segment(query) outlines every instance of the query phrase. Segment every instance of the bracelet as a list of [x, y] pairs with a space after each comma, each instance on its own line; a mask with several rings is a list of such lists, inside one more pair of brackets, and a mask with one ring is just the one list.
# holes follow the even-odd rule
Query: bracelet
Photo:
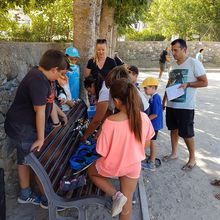
[[191, 86], [189, 81], [187, 84], [187, 88]]
[[60, 120], [58, 123], [53, 123], [53, 126], [57, 126], [61, 125], [61, 124]]

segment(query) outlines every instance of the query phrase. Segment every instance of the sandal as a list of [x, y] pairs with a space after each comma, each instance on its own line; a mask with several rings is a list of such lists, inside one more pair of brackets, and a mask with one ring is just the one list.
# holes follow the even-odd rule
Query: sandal
[[209, 183], [214, 186], [220, 186], [220, 180], [216, 179], [213, 180]]
[[191, 171], [196, 165], [196, 163], [192, 164], [185, 164], [181, 169], [184, 171]]
[[167, 162], [178, 159], [178, 157], [172, 157], [172, 155], [167, 155], [163, 157], [162, 160], [162, 161]]

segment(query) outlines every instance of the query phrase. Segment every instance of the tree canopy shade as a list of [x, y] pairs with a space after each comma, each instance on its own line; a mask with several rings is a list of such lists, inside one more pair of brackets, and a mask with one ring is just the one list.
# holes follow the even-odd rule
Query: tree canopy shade
[[114, 8], [114, 20], [118, 27], [118, 30], [120, 34], [124, 34], [128, 28], [130, 28], [132, 24], [133, 24], [141, 20], [144, 20], [144, 16], [145, 16], [150, 4], [153, 1], [151, 0], [107, 0], [109, 5], [110, 6]]
[[191, 40], [194, 35], [199, 35], [202, 40], [220, 40], [220, 17], [220, 0], [174, 0], [154, 0], [150, 6], [150, 8], [146, 16], [146, 21], [150, 29], [156, 33], [164, 35], [166, 38], [170, 39], [172, 35], [179, 34], [179, 36]]
[[0, 8], [4, 9], [5, 8], [10, 7], [8, 6], [12, 7], [13, 5], [20, 6], [26, 6], [30, 4], [34, 4], [39, 6], [48, 4], [48, 3], [52, 3], [56, 0], [1, 0], [0, 3]]
[[31, 18], [31, 25], [20, 25], [14, 21], [10, 21], [8, 13], [4, 12], [1, 13], [0, 18], [2, 17], [5, 18], [1, 20], [6, 21], [0, 24], [0, 35], [4, 35], [2, 37], [6, 35], [8, 39], [24, 41], [48, 41], [57, 40], [68, 41], [72, 40], [73, 30], [73, 15], [72, 0], [55, 0], [51, 3], [48, 3], [40, 7], [35, 5], [36, 1], [29, 1], [25, 11], [27, 15]]

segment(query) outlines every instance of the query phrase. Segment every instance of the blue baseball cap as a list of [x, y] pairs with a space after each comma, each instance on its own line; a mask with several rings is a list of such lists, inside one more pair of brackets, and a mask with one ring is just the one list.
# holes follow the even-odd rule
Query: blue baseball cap
[[76, 57], [80, 58], [78, 51], [76, 48], [71, 46], [71, 47], [66, 48], [66, 52], [65, 50], [66, 55], [70, 56], [71, 57]]

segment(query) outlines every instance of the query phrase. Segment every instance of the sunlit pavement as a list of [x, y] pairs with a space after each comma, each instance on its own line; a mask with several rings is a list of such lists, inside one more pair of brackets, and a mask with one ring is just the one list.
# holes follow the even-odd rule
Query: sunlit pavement
[[[151, 220], [214, 220], [219, 219], [220, 213], [220, 201], [214, 198], [214, 194], [220, 192], [220, 188], [212, 187], [209, 183], [211, 179], [216, 177], [220, 178], [220, 81], [220, 69], [209, 69], [207, 74], [209, 81], [209, 86], [206, 88], [198, 89], [195, 123], [196, 141], [196, 149], [197, 167], [190, 173], [183, 172], [180, 168], [186, 162], [188, 154], [187, 150], [183, 141], [181, 140], [179, 146], [179, 160], [169, 163], [165, 163], [153, 173], [143, 171]], [[32, 205], [22, 205], [16, 203], [16, 198], [7, 198], [7, 220], [48, 220], [48, 211]], [[164, 128], [159, 134], [157, 143], [158, 149], [158, 158], [170, 152], [170, 143], [169, 134], [165, 125]], [[154, 68], [140, 71], [139, 82], [148, 76], [153, 76], [158, 77], [158, 73]], [[167, 72], [163, 76], [158, 89], [160, 95], [163, 96], [164, 91], [167, 80]], [[102, 207], [94, 211], [100, 214], [98, 219], [106, 219], [103, 215], [105, 211]]]
[[[195, 131], [196, 157], [197, 165], [192, 172], [188, 173], [181, 170], [181, 167], [187, 162], [188, 152], [183, 141], [180, 140], [178, 151], [179, 159], [174, 162], [165, 163], [154, 173], [144, 172], [149, 208], [150, 216], [152, 220], [172, 220], [170, 219], [186, 220], [190, 219], [192, 220], [207, 219], [212, 220], [219, 219], [220, 213], [220, 201], [214, 198], [214, 194], [220, 193], [220, 189], [210, 185], [210, 180], [214, 178], [220, 178], [220, 69], [207, 69], [207, 75], [209, 83], [208, 88], [203, 88], [197, 89], [197, 102], [195, 114]], [[158, 150], [158, 158], [170, 153], [170, 141], [169, 134], [164, 122], [164, 129], [159, 133], [157, 142]], [[140, 83], [145, 77], [150, 76], [158, 77], [160, 71], [148, 70], [141, 70], [139, 78]], [[167, 80], [167, 73], [165, 73], [159, 83], [158, 91], [162, 98]]]

